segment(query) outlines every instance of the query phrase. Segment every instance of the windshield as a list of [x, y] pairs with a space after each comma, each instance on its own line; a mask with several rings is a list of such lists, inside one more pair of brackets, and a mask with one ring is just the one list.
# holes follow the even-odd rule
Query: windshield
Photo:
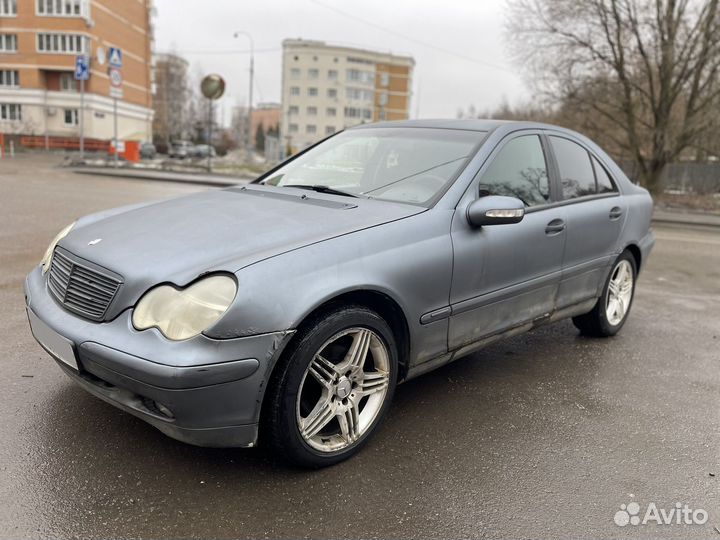
[[325, 188], [353, 195], [414, 204], [426, 205], [452, 181], [484, 136], [485, 132], [428, 128], [364, 128], [340, 133], [305, 153], [269, 175], [262, 183], [282, 187], [296, 186]]

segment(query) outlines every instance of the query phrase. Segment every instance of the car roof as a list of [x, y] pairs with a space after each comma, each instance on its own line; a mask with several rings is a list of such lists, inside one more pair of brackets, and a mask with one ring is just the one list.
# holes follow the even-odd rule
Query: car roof
[[535, 122], [488, 119], [423, 119], [419, 120], [387, 121], [383, 122], [361, 124], [348, 129], [384, 128], [385, 127], [390, 128], [394, 127], [401, 128], [424, 128], [457, 129], [487, 132], [492, 131], [499, 127], [504, 126], [513, 127], [517, 129], [545, 129], [549, 128], [566, 131], [565, 129], [557, 126]]

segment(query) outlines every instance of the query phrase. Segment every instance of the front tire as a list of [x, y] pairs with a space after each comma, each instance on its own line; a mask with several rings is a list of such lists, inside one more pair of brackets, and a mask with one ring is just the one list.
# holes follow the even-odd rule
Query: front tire
[[397, 348], [392, 331], [385, 320], [371, 310], [361, 306], [345, 306], [320, 315], [300, 329], [294, 341], [276, 366], [266, 402], [262, 428], [270, 444], [278, 456], [297, 465], [315, 468], [333, 465], [350, 457], [359, 451], [382, 421], [392, 400], [398, 372]]
[[618, 258], [613, 265], [606, 281], [601, 295], [593, 309], [589, 313], [572, 318], [574, 324], [584, 335], [596, 337], [608, 337], [617, 334], [624, 324], [628, 317], [634, 296], [637, 271], [635, 259], [630, 252], [625, 251]]

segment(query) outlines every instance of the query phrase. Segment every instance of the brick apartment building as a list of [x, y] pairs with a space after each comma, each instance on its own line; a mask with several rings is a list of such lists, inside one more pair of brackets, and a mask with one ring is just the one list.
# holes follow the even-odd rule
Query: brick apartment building
[[[23, 135], [23, 140], [42, 140], [52, 146], [58, 141], [76, 141], [79, 136], [79, 120], [82, 113], [86, 138], [107, 141], [113, 137], [113, 100], [109, 97], [108, 52], [111, 47], [119, 47], [123, 53], [123, 96], [117, 103], [119, 139], [151, 141], [152, 127], [152, 2], [148, 0], [0, 0], [0, 133]], [[79, 85], [73, 78], [75, 59], [78, 54], [87, 54], [91, 60], [90, 78], [85, 84], [85, 109], [80, 111]]]

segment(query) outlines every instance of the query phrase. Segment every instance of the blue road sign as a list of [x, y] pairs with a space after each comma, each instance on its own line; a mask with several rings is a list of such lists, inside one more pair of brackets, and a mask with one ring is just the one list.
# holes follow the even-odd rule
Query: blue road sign
[[89, 58], [84, 55], [80, 55], [76, 57], [75, 68], [74, 76], [75, 80], [85, 80], [85, 81], [89, 79]]
[[108, 62], [111, 67], [122, 68], [122, 52], [120, 48], [110, 47], [108, 55]]

